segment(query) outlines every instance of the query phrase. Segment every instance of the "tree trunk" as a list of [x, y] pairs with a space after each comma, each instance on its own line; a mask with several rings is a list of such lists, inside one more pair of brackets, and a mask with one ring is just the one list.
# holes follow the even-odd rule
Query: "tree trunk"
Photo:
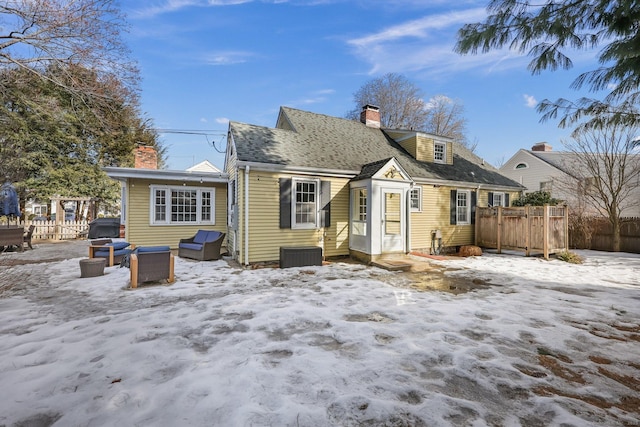
[[612, 250], [615, 252], [620, 252], [621, 242], [621, 232], [620, 219], [616, 217], [611, 218], [612, 230]]

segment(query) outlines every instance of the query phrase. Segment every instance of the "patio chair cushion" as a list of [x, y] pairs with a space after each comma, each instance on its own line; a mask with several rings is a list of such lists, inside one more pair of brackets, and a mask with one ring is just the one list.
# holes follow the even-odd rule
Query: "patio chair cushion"
[[148, 246], [146, 247], [137, 247], [134, 251], [134, 253], [159, 252], [165, 252], [170, 251], [170, 247], [168, 246]]
[[217, 231], [209, 231], [209, 233], [208, 237], [206, 241], [209, 242], [211, 242], [216, 240], [224, 233]]
[[112, 243], [107, 243], [103, 246], [113, 246], [115, 251], [119, 250], [124, 249], [130, 246], [130, 243], [126, 242], [110, 242]]
[[205, 230], [198, 230], [198, 231], [194, 237], [193, 240], [194, 243], [198, 243], [202, 244], [202, 243], [206, 242], [209, 234], [209, 231]]
[[[107, 250], [99, 249], [94, 252], [94, 256], [97, 257], [109, 257], [109, 250]], [[114, 257], [120, 256], [121, 255], [125, 255], [131, 253], [131, 249], [120, 249], [116, 250], [114, 247]]]
[[179, 248], [188, 249], [190, 249], [198, 251], [202, 250], [202, 246], [204, 245], [197, 243], [180, 243], [179, 246]]

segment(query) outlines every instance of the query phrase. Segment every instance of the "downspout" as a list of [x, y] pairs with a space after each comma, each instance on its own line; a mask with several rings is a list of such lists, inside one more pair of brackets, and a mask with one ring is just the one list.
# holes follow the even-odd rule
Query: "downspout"
[[249, 178], [250, 166], [246, 165], [244, 173], [245, 189], [245, 203], [244, 218], [245, 222], [244, 233], [244, 247], [245, 251], [244, 262], [245, 265], [249, 265]]
[[406, 242], [405, 253], [411, 253], [411, 193], [414, 187], [415, 183], [411, 182], [409, 190], [406, 194], [406, 201], [405, 205], [406, 213], [406, 237], [407, 235]]
[[[473, 223], [474, 229], [474, 245], [478, 246], [478, 232], [479, 234], [478, 223], [477, 218], [475, 218], [474, 219]], [[478, 185], [476, 189], [476, 205], [474, 215], [477, 217], [478, 213], [477, 207], [478, 207], [480, 199], [480, 190], [482, 186], [482, 184], [478, 184]]]

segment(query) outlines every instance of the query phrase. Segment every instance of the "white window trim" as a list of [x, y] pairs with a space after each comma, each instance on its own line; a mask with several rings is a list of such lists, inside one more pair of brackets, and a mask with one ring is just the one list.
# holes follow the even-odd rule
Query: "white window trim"
[[[320, 222], [320, 179], [298, 178], [293, 176], [291, 184], [291, 229], [318, 229]], [[311, 182], [315, 183], [315, 222], [312, 224], [307, 223], [299, 224], [296, 221], [296, 205], [297, 193], [296, 189], [299, 182]]]
[[[409, 195], [411, 210], [411, 212], [422, 212], [422, 204], [423, 206], [422, 199], [422, 186], [416, 186], [410, 190]], [[418, 206], [417, 208], [412, 205], [411, 201], [412, 197], [412, 192], [417, 190], [418, 194]]]
[[[215, 198], [216, 196], [214, 187], [200, 187], [178, 186], [174, 186], [150, 185], [149, 220], [150, 226], [181, 226], [204, 225], [215, 225]], [[196, 221], [186, 222], [171, 222], [171, 191], [192, 191], [194, 190], [197, 192]], [[166, 190], [165, 221], [159, 221], [155, 219], [155, 195], [157, 190]], [[210, 192], [211, 196], [211, 220], [202, 221], [202, 191]]]
[[[519, 162], [512, 168], [515, 170], [524, 169], [528, 169], [529, 167], [528, 163], [526, 162]], [[524, 167], [518, 168], [519, 165], [524, 165]]]
[[[493, 192], [493, 198], [491, 202], [491, 206], [494, 207], [500, 206], [505, 207], [505, 193], [503, 192]], [[496, 195], [502, 196], [501, 197], [501, 201], [500, 205], [496, 205], [495, 201]]]
[[[438, 142], [434, 142], [434, 162], [439, 163], [446, 163], [447, 155], [447, 145], [446, 143]], [[440, 160], [436, 158], [436, 146], [442, 146], [443, 148], [443, 158]]]
[[[471, 224], [471, 190], [457, 190], [456, 199], [456, 225], [467, 225]], [[458, 196], [463, 193], [466, 194], [466, 213], [467, 221], [460, 221], [458, 213], [461, 207], [457, 205], [457, 201]]]
[[[369, 213], [367, 209], [368, 205], [368, 189], [365, 187], [356, 187], [351, 189], [351, 217], [352, 227], [356, 228], [359, 224], [362, 228], [363, 232], [362, 234], [352, 231], [354, 235], [363, 236], [367, 236], [367, 222]], [[361, 191], [365, 191], [365, 202], [364, 219], [360, 219], [360, 206], [361, 208], [360, 200], [361, 202], [360, 195]]]

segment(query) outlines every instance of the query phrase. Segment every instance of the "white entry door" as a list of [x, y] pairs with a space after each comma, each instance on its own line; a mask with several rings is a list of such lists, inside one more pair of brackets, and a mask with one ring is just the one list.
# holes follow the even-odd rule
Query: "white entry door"
[[400, 190], [393, 190], [383, 189], [382, 212], [382, 253], [389, 252], [395, 252], [404, 251], [404, 237], [405, 231], [404, 216], [404, 192]]

